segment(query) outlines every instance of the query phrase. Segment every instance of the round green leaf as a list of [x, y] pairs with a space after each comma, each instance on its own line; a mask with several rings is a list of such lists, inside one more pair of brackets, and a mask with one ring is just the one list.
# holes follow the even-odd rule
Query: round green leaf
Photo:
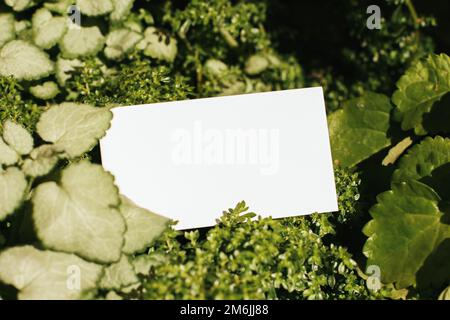
[[75, 71], [77, 67], [78, 68], [79, 68], [83, 66], [83, 62], [77, 59], [69, 60], [58, 57], [56, 64], [56, 76], [58, 83], [62, 86], [64, 86], [66, 81], [71, 78], [71, 72]]
[[204, 68], [206, 73], [211, 75], [214, 76], [219, 77], [225, 73], [228, 69], [227, 65], [221, 61], [216, 59], [209, 59], [205, 64]]
[[104, 51], [107, 58], [114, 60], [118, 60], [122, 58], [127, 53], [133, 49], [136, 45], [142, 38], [142, 37], [139, 33], [123, 28], [121, 29], [115, 30], [109, 33], [106, 40], [106, 47]]
[[440, 294], [438, 299], [441, 300], [450, 300], [450, 286], [448, 287], [442, 291], [442, 293]]
[[394, 93], [392, 100], [397, 107], [396, 110], [403, 130], [414, 129], [415, 133], [419, 135], [425, 135], [427, 132], [423, 125], [423, 120], [424, 114], [430, 112], [434, 103], [440, 100], [446, 93], [450, 92], [450, 57], [444, 53], [440, 55], [431, 55], [424, 61], [419, 61], [407, 70], [397, 83], [398, 90]]
[[19, 125], [7, 119], [3, 126], [3, 135], [4, 141], [18, 153], [18, 154], [23, 155], [29, 154], [33, 148], [33, 139], [30, 133], [26, 129]]
[[42, 176], [47, 174], [54, 168], [57, 163], [59, 159], [59, 152], [53, 145], [49, 145], [45, 144], [38, 147], [33, 150], [30, 154], [30, 159], [25, 159], [22, 166], [22, 170], [26, 175], [34, 178]]
[[129, 261], [129, 259], [126, 255], [122, 255], [121, 259], [117, 262], [107, 267], [101, 280], [99, 286], [103, 289], [107, 289], [111, 290], [115, 289], [118, 290], [124, 287], [137, 283], [138, 279], [134, 271], [133, 267]]
[[42, 84], [43, 85], [38, 85], [31, 87], [30, 88], [30, 93], [35, 97], [40, 99], [45, 100], [53, 99], [60, 91], [57, 84], [55, 82], [51, 81], [47, 81]]
[[35, 12], [32, 19], [33, 39], [35, 44], [44, 49], [49, 49], [58, 43], [58, 42], [66, 31], [67, 29], [67, 18], [63, 17], [53, 17], [50, 11], [44, 8], [41, 8]]
[[77, 0], [77, 7], [80, 8], [80, 12], [85, 15], [90, 16], [97, 16], [104, 15], [111, 12], [113, 9], [113, 4], [111, 0]]
[[165, 256], [153, 253], [152, 255], [147, 255], [143, 254], [135, 257], [132, 261], [132, 264], [136, 274], [141, 275], [148, 276], [151, 268], [161, 264], [165, 262], [167, 262], [167, 258]]
[[29, 43], [22, 40], [13, 40], [6, 44], [0, 51], [0, 75], [5, 76], [11, 76], [11, 75], [20, 80], [34, 80], [42, 78], [54, 72], [53, 62], [47, 57], [49, 56], [37, 47]]
[[29, 8], [30, 7], [36, 3], [32, 0], [5, 0], [5, 2], [8, 6], [12, 7], [14, 11], [22, 11]]
[[0, 165], [6, 165], [6, 166], [14, 164], [19, 161], [19, 156], [16, 151], [6, 144], [1, 136], [0, 137]]
[[115, 9], [111, 12], [110, 17], [112, 21], [119, 21], [124, 19], [130, 12], [134, 2], [134, 0], [112, 0], [113, 5]]
[[72, 5], [74, 4], [74, 0], [56, 0], [52, 2], [46, 2], [44, 3], [44, 7], [53, 12], [58, 13], [62, 15], [66, 15], [68, 12], [68, 8]]
[[14, 16], [11, 14], [0, 14], [0, 31], [1, 29], [0, 38], [0, 48], [6, 43], [15, 38], [15, 23]]
[[9, 214], [13, 213], [15, 209], [17, 209], [22, 202], [25, 195], [25, 191], [27, 187], [27, 182], [23, 173], [15, 167], [11, 167], [0, 173], [0, 221], [7, 217]]
[[117, 208], [120, 202], [117, 188], [114, 184], [114, 179], [112, 175], [104, 171], [100, 165], [95, 165], [85, 161], [68, 166], [63, 172], [60, 182], [48, 182], [41, 184], [36, 188], [32, 198], [33, 206], [33, 219], [38, 237], [46, 247], [58, 251], [74, 253], [90, 261], [105, 263], [115, 262], [120, 259], [124, 233], [126, 229], [124, 220]]
[[259, 74], [264, 71], [269, 67], [269, 61], [266, 57], [262, 55], [257, 54], [252, 56], [246, 61], [245, 68], [245, 72], [250, 75], [255, 75]]
[[65, 152], [68, 157], [72, 158], [80, 156], [96, 145], [99, 139], [105, 135], [107, 129], [109, 128], [112, 117], [112, 113], [106, 108], [98, 108], [88, 105], [69, 103], [64, 103], [52, 107], [41, 115], [40, 119], [36, 126], [38, 134], [46, 141], [54, 143], [58, 149]]
[[151, 57], [155, 59], [163, 60], [171, 62], [175, 59], [177, 52], [177, 44], [176, 40], [165, 34], [159, 30], [153, 27], [148, 27], [144, 33], [144, 38], [140, 44], [140, 46], [144, 48], [144, 54]]
[[64, 57], [67, 58], [75, 58], [85, 56], [95, 55], [103, 48], [105, 40], [104, 37], [97, 26], [92, 26], [94, 27], [78, 28], [69, 29], [63, 37], [60, 42], [60, 48]]
[[351, 167], [368, 158], [377, 152], [390, 145], [390, 140], [387, 135], [389, 125], [391, 106], [389, 99], [385, 95], [368, 92], [361, 97], [349, 100], [345, 102], [342, 109], [332, 113], [328, 117], [328, 122], [332, 152], [334, 161], [340, 165], [346, 167]]
[[125, 243], [122, 251], [127, 254], [133, 254], [143, 250], [152, 244], [155, 239], [160, 236], [167, 227], [170, 220], [166, 218], [139, 207], [137, 206], [124, 196], [121, 196], [121, 205], [120, 210], [125, 219], [127, 227], [127, 230], [125, 234]]
[[[368, 265], [376, 265], [380, 268], [382, 281], [386, 283], [396, 282], [398, 287], [403, 288], [416, 284], [416, 275], [427, 259], [438, 247], [444, 240], [450, 238], [450, 225], [443, 223], [442, 218], [444, 214], [439, 208], [440, 197], [430, 188], [426, 185], [414, 180], [409, 180], [408, 182], [394, 183], [391, 190], [380, 194], [377, 198], [377, 204], [371, 208], [370, 213], [373, 218], [365, 227], [363, 231], [369, 238], [365, 244], [363, 252], [368, 258]], [[450, 259], [450, 253], [447, 253], [447, 260]]]
[[39, 300], [46, 299], [57, 300], [80, 299], [85, 291], [95, 289], [98, 281], [102, 273], [102, 267], [96, 264], [87, 262], [83, 260], [75, 255], [56, 252], [38, 250], [31, 246], [23, 246], [10, 248], [0, 253], [0, 279], [3, 283], [14, 286], [19, 291], [18, 298], [25, 300]]

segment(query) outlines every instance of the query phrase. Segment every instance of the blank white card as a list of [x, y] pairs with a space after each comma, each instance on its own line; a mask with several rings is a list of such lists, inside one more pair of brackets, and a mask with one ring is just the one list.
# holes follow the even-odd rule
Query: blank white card
[[252, 212], [276, 218], [322, 212], [338, 211], [337, 200], [322, 87], [191, 100], [114, 108], [111, 127], [101, 142], [101, 154], [104, 167], [114, 175], [121, 192], [138, 205], [178, 221], [177, 229], [184, 229], [213, 226], [224, 210], [233, 207], [241, 200], [245, 200]]

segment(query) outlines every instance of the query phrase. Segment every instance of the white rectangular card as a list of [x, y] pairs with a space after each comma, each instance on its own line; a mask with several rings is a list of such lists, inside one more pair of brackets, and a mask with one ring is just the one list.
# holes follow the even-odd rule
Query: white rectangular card
[[226, 208], [234, 207], [240, 200], [245, 200], [252, 211], [262, 215], [276, 218], [322, 212], [337, 211], [337, 200], [322, 87], [191, 100], [114, 108], [114, 116], [111, 127], [101, 142], [101, 154], [104, 167], [114, 175], [121, 192], [137, 204], [152, 211], [179, 221], [176, 229], [183, 229], [212, 226]]

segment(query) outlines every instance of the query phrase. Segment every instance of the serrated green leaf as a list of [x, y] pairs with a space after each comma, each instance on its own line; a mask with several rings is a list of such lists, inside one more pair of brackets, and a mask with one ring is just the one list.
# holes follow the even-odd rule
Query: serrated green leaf
[[450, 57], [445, 54], [439, 55], [431, 55], [424, 61], [419, 61], [407, 70], [397, 83], [398, 90], [394, 93], [392, 100], [397, 107], [396, 111], [399, 117], [403, 130], [414, 129], [415, 133], [419, 135], [424, 135], [428, 132], [423, 126], [423, 116], [430, 111], [434, 103], [442, 98], [446, 93], [450, 92]]
[[5, 0], [5, 2], [8, 6], [12, 7], [14, 11], [22, 11], [29, 8], [35, 4], [36, 3], [32, 0]]
[[22, 166], [22, 170], [26, 175], [34, 178], [42, 176], [47, 174], [54, 168], [58, 161], [59, 157], [60, 151], [57, 150], [55, 146], [51, 145], [44, 144], [34, 149], [30, 154], [30, 159], [25, 159]]
[[255, 54], [248, 58], [245, 65], [245, 72], [250, 75], [255, 75], [259, 74], [264, 71], [269, 67], [269, 60], [264, 56], [259, 54]]
[[0, 14], [0, 31], [1, 29], [0, 38], [0, 48], [5, 44], [11, 40], [15, 39], [15, 23], [14, 16], [11, 14]]
[[112, 113], [107, 108], [98, 108], [88, 105], [69, 103], [64, 103], [52, 107], [41, 115], [40, 119], [36, 126], [38, 134], [46, 141], [54, 143], [57, 148], [65, 152], [71, 158], [80, 156], [96, 145], [99, 139], [105, 135], [107, 129], [109, 128], [112, 117]]
[[[450, 225], [443, 223], [442, 220], [444, 213], [440, 211], [439, 206], [440, 197], [428, 186], [413, 179], [407, 182], [393, 183], [392, 190], [380, 194], [377, 198], [377, 204], [371, 208], [370, 213], [373, 218], [365, 227], [363, 231], [369, 238], [365, 244], [363, 252], [368, 258], [368, 265], [376, 265], [380, 267], [382, 281], [386, 283], [395, 282], [400, 289], [416, 284], [416, 275], [427, 259], [438, 247], [444, 240], [450, 238]], [[450, 252], [447, 252], [448, 258], [450, 258]]]
[[114, 8], [113, 9], [113, 4], [111, 0], [77, 0], [77, 5], [79, 8], [81, 13], [88, 16], [97, 16], [104, 15], [111, 12]]
[[123, 28], [121, 29], [115, 30], [109, 33], [106, 40], [106, 47], [104, 51], [107, 58], [114, 60], [118, 60], [122, 58], [127, 53], [133, 49], [136, 45], [142, 38], [142, 36], [136, 32], [132, 31], [128, 29]]
[[25, 191], [27, 187], [27, 182], [23, 173], [15, 167], [11, 167], [0, 173], [0, 221], [7, 217], [9, 214], [13, 213], [15, 209], [17, 209], [22, 202], [25, 195]]
[[144, 54], [151, 57], [155, 59], [163, 60], [171, 62], [175, 59], [177, 52], [177, 41], [162, 32], [154, 27], [148, 27], [144, 33], [144, 39], [140, 42], [140, 47], [144, 48]]
[[134, 2], [134, 0], [112, 0], [114, 10], [111, 12], [110, 17], [112, 21], [119, 21], [124, 19], [130, 12]]
[[19, 161], [19, 156], [16, 151], [6, 144], [1, 136], [0, 137], [0, 167], [1, 169], [1, 165], [6, 165], [6, 166], [14, 164]]
[[69, 29], [63, 37], [60, 42], [60, 47], [63, 57], [71, 59], [74, 58], [86, 56], [95, 55], [103, 48], [105, 40], [104, 37], [97, 26], [92, 27], [78, 28]]
[[139, 207], [137, 206], [124, 196], [121, 196], [121, 205], [120, 210], [125, 219], [127, 227], [127, 230], [125, 234], [125, 243], [122, 251], [127, 254], [133, 254], [143, 250], [153, 243], [156, 238], [160, 236], [162, 232], [166, 229], [170, 220], [166, 218]]
[[133, 267], [129, 261], [129, 259], [126, 255], [122, 255], [121, 259], [117, 262], [107, 267], [101, 280], [99, 285], [102, 289], [113, 290], [117, 290], [130, 285], [137, 283], [138, 279], [134, 271]]
[[53, 99], [60, 91], [57, 84], [55, 82], [51, 81], [47, 81], [42, 84], [43, 85], [38, 85], [31, 87], [30, 88], [30, 92], [35, 98], [46, 100]]
[[413, 146], [405, 156], [400, 159], [398, 169], [394, 172], [392, 180], [397, 182], [406, 181], [410, 179], [419, 180], [436, 190], [442, 197], [450, 199], [450, 191], [448, 187], [448, 182], [450, 178], [449, 170], [450, 162], [450, 139], [438, 136], [434, 138], [429, 137], [423, 140], [420, 144]]
[[30, 153], [33, 148], [33, 139], [30, 133], [26, 129], [19, 125], [7, 119], [3, 125], [3, 135], [4, 141], [20, 155], [25, 155]]
[[56, 64], [56, 76], [58, 83], [62, 86], [64, 86], [67, 80], [68, 80], [72, 77], [71, 73], [75, 71], [77, 67], [78, 68], [79, 68], [83, 66], [83, 62], [77, 59], [70, 60], [61, 58], [62, 57], [58, 57]]
[[38, 237], [45, 246], [53, 250], [74, 253], [87, 260], [105, 263], [117, 262], [120, 258], [123, 241], [123, 236], [125, 232], [125, 221], [117, 208], [120, 202], [117, 188], [114, 184], [114, 179], [112, 175], [104, 171], [100, 165], [94, 165], [86, 161], [82, 161], [71, 165], [65, 169], [59, 182], [47, 182], [39, 185], [35, 190], [32, 198], [33, 208], [33, 219]]
[[49, 49], [57, 44], [67, 30], [67, 18], [61, 17], [53, 17], [50, 11], [44, 8], [41, 8], [35, 12], [32, 19], [33, 39], [35, 44], [40, 47], [44, 49]]
[[14, 40], [7, 43], [0, 51], [0, 75], [5, 76], [11, 76], [11, 75], [20, 80], [35, 80], [50, 75], [54, 70], [54, 66], [52, 61], [48, 57], [48, 55], [37, 47], [29, 43], [22, 40]]
[[80, 299], [84, 291], [88, 290], [95, 289], [96, 284], [102, 273], [102, 267], [96, 264], [87, 262], [75, 255], [56, 252], [38, 250], [31, 246], [22, 246], [7, 249], [0, 253], [0, 280], [5, 283], [13, 286], [19, 290], [18, 299], [29, 300], [56, 299], [61, 300], [76, 299]]
[[344, 167], [351, 167], [370, 157], [372, 155], [390, 145], [390, 140], [387, 134], [389, 128], [390, 112], [392, 107], [388, 98], [381, 94], [367, 92], [361, 97], [349, 100], [344, 103], [343, 108], [333, 113], [328, 116], [328, 122], [333, 158], [335, 162]]

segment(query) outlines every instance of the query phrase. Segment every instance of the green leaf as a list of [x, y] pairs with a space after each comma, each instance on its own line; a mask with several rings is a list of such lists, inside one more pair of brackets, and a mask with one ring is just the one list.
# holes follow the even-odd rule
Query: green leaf
[[74, 255], [48, 251], [42, 251], [30, 246], [22, 246], [7, 249], [0, 253], [0, 280], [5, 283], [13, 286], [19, 290], [18, 298], [25, 300], [40, 300], [44, 299], [57, 300], [80, 299], [84, 291], [95, 289], [96, 284], [102, 273], [102, 267], [96, 264], [87, 262]]
[[127, 254], [133, 254], [143, 250], [152, 244], [155, 239], [160, 236], [167, 227], [170, 220], [166, 218], [151, 212], [145, 209], [138, 207], [124, 196], [121, 196], [121, 205], [120, 210], [125, 219], [127, 227], [127, 230], [125, 234], [125, 243], [122, 251]]
[[445, 54], [439, 55], [431, 55], [424, 61], [419, 61], [407, 70], [397, 83], [398, 90], [394, 93], [392, 100], [397, 107], [396, 110], [398, 116], [403, 130], [414, 129], [415, 133], [419, 135], [424, 135], [428, 132], [423, 126], [423, 120], [424, 114], [430, 112], [434, 103], [440, 100], [446, 93], [450, 92], [450, 57]]
[[398, 169], [394, 172], [392, 180], [396, 182], [406, 181], [411, 179], [418, 180], [428, 185], [434, 189], [443, 197], [450, 200], [450, 192], [448, 186], [448, 182], [450, 178], [449, 170], [450, 162], [450, 139], [438, 136], [434, 138], [428, 137], [419, 144], [412, 147], [405, 156], [400, 159]]
[[34, 178], [42, 176], [48, 174], [56, 165], [59, 159], [60, 150], [59, 152], [54, 145], [44, 144], [34, 149], [30, 154], [30, 159], [25, 159], [22, 166], [22, 170], [26, 175]]
[[32, 0], [5, 0], [5, 2], [8, 6], [12, 7], [14, 11], [22, 11], [29, 8], [35, 4], [36, 3]]
[[361, 97], [352, 99], [344, 102], [343, 108], [333, 113], [328, 116], [328, 123], [332, 150], [334, 161], [344, 167], [351, 167], [370, 157], [372, 155], [390, 145], [390, 140], [387, 135], [389, 126], [390, 112], [392, 107], [387, 97], [381, 94], [367, 92]]
[[228, 72], [228, 67], [226, 64], [219, 60], [215, 59], [209, 59], [205, 64], [204, 68], [206, 73], [213, 76], [219, 77], [223, 75], [227, 70]]
[[103, 289], [112, 290], [116, 289], [117, 290], [130, 285], [137, 283], [138, 279], [134, 271], [133, 267], [129, 261], [129, 259], [126, 255], [122, 255], [121, 259], [117, 262], [107, 267], [103, 276], [100, 282], [100, 287]]
[[448, 287], [442, 291], [442, 293], [440, 294], [438, 299], [441, 300], [450, 300], [450, 286]]
[[30, 153], [33, 148], [33, 139], [30, 133], [26, 129], [19, 125], [7, 119], [3, 126], [3, 135], [4, 141], [20, 155], [25, 155]]
[[144, 254], [136, 257], [132, 260], [132, 264], [136, 274], [141, 275], [148, 276], [151, 268], [159, 265], [167, 261], [167, 259], [165, 256], [161, 255], [154, 254], [150, 255], [144, 255]]
[[132, 31], [128, 29], [123, 28], [121, 29], [115, 30], [109, 33], [106, 40], [106, 47], [104, 51], [107, 58], [114, 60], [120, 60], [127, 53], [131, 51], [142, 38], [142, 36], [136, 32]]
[[65, 169], [59, 182], [47, 182], [39, 185], [35, 190], [32, 198], [33, 208], [33, 219], [38, 237], [45, 246], [53, 250], [74, 253], [87, 260], [104, 263], [116, 262], [120, 259], [123, 242], [123, 236], [125, 232], [125, 222], [120, 212], [116, 209], [120, 203], [118, 192], [112, 175], [104, 171], [100, 165], [94, 165], [86, 161], [82, 161], [71, 165]]
[[1, 136], [0, 137], [0, 167], [1, 169], [1, 165], [6, 165], [6, 166], [14, 164], [19, 161], [19, 156], [16, 151], [6, 144]]
[[245, 68], [245, 72], [250, 75], [255, 75], [259, 74], [264, 71], [269, 67], [269, 61], [266, 57], [262, 55], [256, 54], [257, 55], [253, 55], [246, 61]]
[[35, 44], [44, 49], [49, 49], [57, 44], [67, 30], [67, 18], [61, 17], [53, 17], [50, 11], [44, 8], [41, 8], [35, 12], [32, 19], [33, 39]]
[[56, 0], [52, 2], [46, 2], [44, 3], [44, 7], [53, 12], [58, 13], [62, 15], [66, 15], [68, 12], [69, 7], [74, 4], [74, 1], [72, 0]]
[[56, 77], [58, 82], [61, 86], [65, 86], [66, 81], [70, 79], [72, 77], [71, 72], [73, 72], [78, 68], [82, 67], [83, 66], [83, 62], [77, 59], [69, 60], [58, 57], [56, 64]]
[[159, 30], [153, 27], [148, 27], [144, 33], [144, 38], [139, 45], [144, 50], [144, 54], [151, 57], [155, 59], [163, 60], [171, 62], [175, 59], [177, 52], [177, 41]]
[[64, 57], [69, 59], [85, 56], [92, 56], [97, 54], [103, 48], [105, 40], [104, 37], [97, 26], [92, 26], [94, 27], [76, 28], [69, 29], [63, 37], [60, 42], [60, 48]]
[[445, 214], [439, 210], [440, 197], [428, 186], [413, 179], [407, 182], [393, 183], [392, 190], [380, 194], [377, 198], [377, 204], [371, 208], [370, 213], [373, 218], [365, 227], [363, 231], [369, 238], [365, 244], [363, 252], [368, 258], [368, 265], [376, 265], [380, 268], [382, 281], [386, 283], [395, 282], [400, 289], [416, 284], [416, 274], [424, 264], [426, 260], [438, 247], [444, 240], [450, 238], [450, 225], [443, 223], [442, 219]]
[[1, 29], [0, 38], [0, 48], [5, 44], [11, 40], [15, 39], [15, 23], [14, 16], [11, 14], [0, 14], [0, 31]]
[[134, 2], [134, 0], [112, 0], [113, 5], [115, 9], [111, 12], [110, 17], [112, 21], [119, 21], [124, 19], [130, 12]]
[[27, 187], [27, 182], [23, 173], [15, 167], [11, 167], [0, 173], [0, 221], [4, 219], [16, 209], [20, 206], [25, 196], [25, 192]]
[[104, 15], [111, 12], [113, 9], [113, 4], [111, 0], [77, 0], [77, 5], [80, 9], [80, 12], [85, 15], [90, 16], [97, 16]]
[[109, 128], [112, 117], [112, 113], [106, 108], [97, 108], [89, 105], [70, 103], [64, 103], [52, 107], [41, 115], [40, 119], [36, 126], [38, 134], [46, 141], [54, 143], [57, 148], [65, 152], [71, 158], [80, 156], [96, 145], [99, 139], [105, 135], [107, 129]]
[[30, 93], [35, 97], [39, 99], [45, 100], [49, 100], [54, 98], [60, 91], [57, 84], [55, 82], [51, 81], [47, 81], [42, 84], [43, 85], [38, 85], [31, 87], [30, 88]]
[[0, 51], [0, 75], [5, 76], [11, 76], [11, 75], [20, 80], [36, 80], [50, 75], [54, 70], [53, 62], [48, 57], [48, 55], [37, 47], [23, 40], [13, 40], [6, 44]]

